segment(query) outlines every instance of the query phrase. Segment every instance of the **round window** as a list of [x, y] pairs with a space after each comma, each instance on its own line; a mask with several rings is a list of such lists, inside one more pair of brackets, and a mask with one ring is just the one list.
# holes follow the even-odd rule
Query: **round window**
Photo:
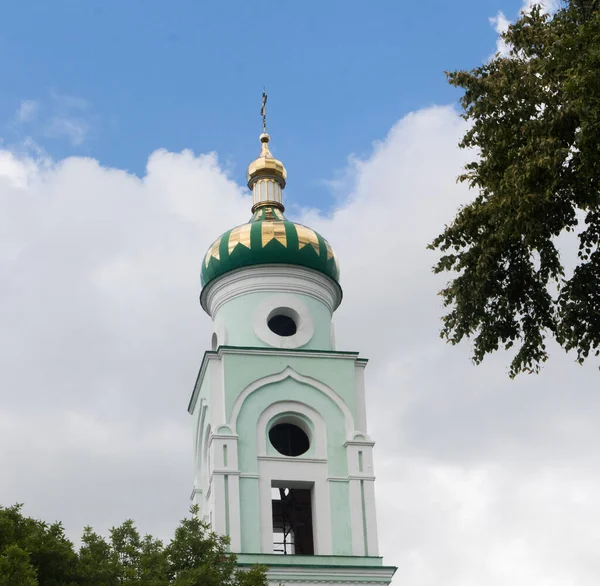
[[296, 321], [291, 316], [283, 314], [276, 314], [268, 318], [267, 324], [270, 330], [276, 334], [283, 337], [287, 337], [295, 335], [297, 331]]
[[298, 456], [304, 454], [309, 448], [310, 443], [307, 434], [299, 427], [290, 423], [281, 423], [273, 426], [269, 431], [269, 439], [274, 448], [280, 453], [286, 456]]
[[314, 332], [314, 322], [310, 311], [298, 296], [287, 294], [271, 295], [263, 300], [256, 309], [254, 316], [254, 332], [260, 340], [270, 346], [289, 349], [305, 346], [312, 339]]

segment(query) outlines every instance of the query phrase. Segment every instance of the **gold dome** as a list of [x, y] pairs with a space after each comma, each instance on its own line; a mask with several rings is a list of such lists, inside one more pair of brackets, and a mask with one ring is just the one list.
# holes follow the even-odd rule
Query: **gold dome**
[[261, 152], [258, 158], [249, 165], [247, 175], [248, 187], [252, 190], [255, 183], [260, 179], [266, 178], [275, 179], [282, 189], [285, 187], [287, 175], [286, 170], [282, 162], [274, 158], [270, 152], [268, 145], [270, 138], [269, 134], [263, 132], [260, 136], [260, 140], [262, 144]]

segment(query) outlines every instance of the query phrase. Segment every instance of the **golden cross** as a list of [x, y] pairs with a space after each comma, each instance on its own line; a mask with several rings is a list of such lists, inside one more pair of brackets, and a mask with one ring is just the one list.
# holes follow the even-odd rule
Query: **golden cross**
[[261, 114], [263, 121], [263, 132], [266, 133], [266, 110], [267, 98], [267, 94], [265, 89], [263, 89], [262, 96], [262, 101]]

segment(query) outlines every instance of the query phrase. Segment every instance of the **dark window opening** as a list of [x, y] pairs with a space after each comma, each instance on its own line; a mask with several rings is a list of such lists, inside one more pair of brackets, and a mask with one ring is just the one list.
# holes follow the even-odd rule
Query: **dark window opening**
[[273, 488], [272, 504], [273, 524], [273, 550], [275, 554], [290, 555], [314, 555], [313, 531], [312, 522], [312, 498], [311, 489], [293, 488]]
[[310, 444], [307, 434], [299, 427], [290, 423], [281, 423], [273, 426], [269, 431], [269, 439], [274, 448], [280, 453], [287, 456], [298, 456], [308, 451]]
[[288, 337], [296, 334], [297, 330], [296, 322], [290, 316], [279, 314], [269, 318], [267, 324], [270, 330], [276, 334], [283, 337]]

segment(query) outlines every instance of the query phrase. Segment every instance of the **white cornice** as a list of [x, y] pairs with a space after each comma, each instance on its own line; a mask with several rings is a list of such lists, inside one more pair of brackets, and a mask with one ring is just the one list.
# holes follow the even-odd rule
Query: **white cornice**
[[210, 445], [215, 440], [232, 440], [232, 439], [237, 441], [238, 437], [236, 434], [220, 434], [216, 433], [210, 435], [209, 444]]
[[208, 284], [201, 292], [200, 301], [203, 308], [210, 316], [214, 317], [222, 305], [234, 298], [248, 293], [261, 292], [297, 293], [309, 296], [325, 304], [332, 314], [339, 305], [342, 298], [342, 292], [340, 286], [329, 277], [315, 270], [299, 266], [284, 264], [267, 264], [240, 268], [226, 273]]
[[354, 440], [350, 441], [346, 441], [344, 444], [344, 447], [352, 446], [365, 447], [374, 447], [375, 443], [374, 441], [366, 440]]
[[288, 462], [291, 461], [301, 461], [307, 463], [327, 464], [327, 458], [306, 458], [299, 456], [300, 457], [272, 456], [257, 456], [257, 460], [262, 461]]
[[216, 476], [237, 476], [241, 475], [239, 470], [224, 468], [220, 468], [218, 469], [214, 469], [211, 474], [210, 478], [210, 482], [212, 482], [213, 477]]
[[374, 482], [376, 478], [375, 476], [365, 475], [349, 475], [348, 479], [351, 480], [357, 480], [370, 481]]
[[320, 567], [296, 564], [292, 561], [287, 565], [271, 565], [266, 576], [270, 583], [281, 583], [294, 584], [298, 583], [327, 584], [337, 584], [341, 586], [349, 584], [375, 584], [382, 585], [389, 584], [397, 568], [388, 566], [370, 567], [359, 567], [360, 558], [357, 558], [357, 566], [342, 567], [333, 565], [329, 567], [324, 566]]
[[360, 360], [358, 357], [358, 352], [346, 351], [289, 349], [268, 348], [232, 346], [223, 346], [218, 349], [217, 353], [219, 358], [223, 354], [260, 355], [295, 357], [346, 359]]
[[204, 492], [200, 489], [194, 488], [190, 496], [190, 500], [194, 500], [194, 497], [197, 495], [202, 495], [203, 493]]
[[358, 358], [358, 352], [342, 351], [328, 351], [293, 349], [279, 349], [221, 346], [216, 352], [210, 351], [205, 352], [188, 407], [188, 412], [191, 414], [194, 410], [202, 382], [209, 364], [213, 360], [220, 361], [224, 354], [252, 355], [275, 356], [315, 358], [324, 358], [360, 361], [365, 361], [366, 359]]

